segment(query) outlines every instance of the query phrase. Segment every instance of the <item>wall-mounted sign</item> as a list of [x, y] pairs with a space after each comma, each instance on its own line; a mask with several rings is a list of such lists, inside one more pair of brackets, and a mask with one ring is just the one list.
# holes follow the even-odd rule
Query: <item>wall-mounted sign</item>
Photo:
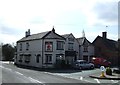
[[46, 51], [53, 51], [53, 43], [51, 42], [45, 42], [45, 47]]

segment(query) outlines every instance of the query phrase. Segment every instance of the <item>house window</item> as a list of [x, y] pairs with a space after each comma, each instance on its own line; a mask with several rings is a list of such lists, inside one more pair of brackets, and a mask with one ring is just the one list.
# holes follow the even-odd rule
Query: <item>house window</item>
[[64, 58], [63, 59], [64, 54], [56, 54], [56, 61], [59, 60], [63, 60]]
[[20, 51], [22, 51], [22, 43], [20, 43]]
[[40, 55], [39, 53], [36, 57], [36, 62], [39, 63], [39, 59]]
[[86, 45], [84, 48], [84, 52], [88, 52], [88, 47]]
[[22, 62], [23, 56], [23, 54], [18, 55], [20, 56], [19, 61], [20, 62]]
[[73, 50], [73, 43], [68, 43], [68, 50]]
[[53, 42], [45, 42], [45, 51], [53, 51]]
[[52, 54], [46, 54], [46, 56], [45, 60], [46, 58], [45, 63], [48, 64], [52, 64]]
[[64, 42], [62, 41], [57, 41], [57, 50], [64, 50]]
[[74, 38], [68, 38], [68, 40], [74, 42]]
[[29, 43], [26, 43], [26, 50], [29, 50]]
[[27, 54], [26, 56], [25, 54], [25, 62], [28, 63], [30, 62], [30, 58], [31, 54]]

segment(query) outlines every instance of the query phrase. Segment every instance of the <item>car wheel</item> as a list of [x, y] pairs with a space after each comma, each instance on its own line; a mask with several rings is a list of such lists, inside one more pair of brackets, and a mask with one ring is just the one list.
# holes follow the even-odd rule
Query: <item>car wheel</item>
[[90, 69], [94, 69], [94, 66], [91, 66]]
[[81, 70], [82, 68], [80, 65], [79, 69]]

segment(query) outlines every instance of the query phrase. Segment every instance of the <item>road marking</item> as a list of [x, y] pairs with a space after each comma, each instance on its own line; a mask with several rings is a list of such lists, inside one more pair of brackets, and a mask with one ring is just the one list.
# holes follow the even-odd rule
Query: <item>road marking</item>
[[100, 83], [100, 81], [98, 79], [93, 79], [96, 81], [98, 82], [96, 83]]
[[83, 80], [83, 77], [81, 75], [80, 80]]
[[22, 75], [24, 75], [22, 73], [15, 71], [17, 74]]
[[119, 81], [111, 80], [113, 83], [117, 83]]
[[82, 80], [86, 82], [93, 83], [93, 82], [86, 80]]
[[43, 83], [37, 80], [30, 77], [28, 77], [30, 80], [38, 83], [42, 83], [43, 85]]
[[6, 68], [2, 66], [1, 68], [3, 68], [7, 70], [12, 71], [12, 69]]
[[2, 66], [0, 66], [0, 68], [5, 68]]
[[9, 61], [5, 61], [1, 63], [9, 64]]

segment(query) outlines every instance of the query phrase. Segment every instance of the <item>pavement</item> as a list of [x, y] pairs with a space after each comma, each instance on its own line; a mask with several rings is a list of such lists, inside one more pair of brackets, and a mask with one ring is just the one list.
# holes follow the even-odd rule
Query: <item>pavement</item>
[[112, 75], [106, 75], [104, 72], [105, 77], [101, 77], [100, 75], [102, 74], [95, 74], [88, 76], [92, 78], [103, 79], [116, 80], [120, 80], [120, 74], [112, 73]]

